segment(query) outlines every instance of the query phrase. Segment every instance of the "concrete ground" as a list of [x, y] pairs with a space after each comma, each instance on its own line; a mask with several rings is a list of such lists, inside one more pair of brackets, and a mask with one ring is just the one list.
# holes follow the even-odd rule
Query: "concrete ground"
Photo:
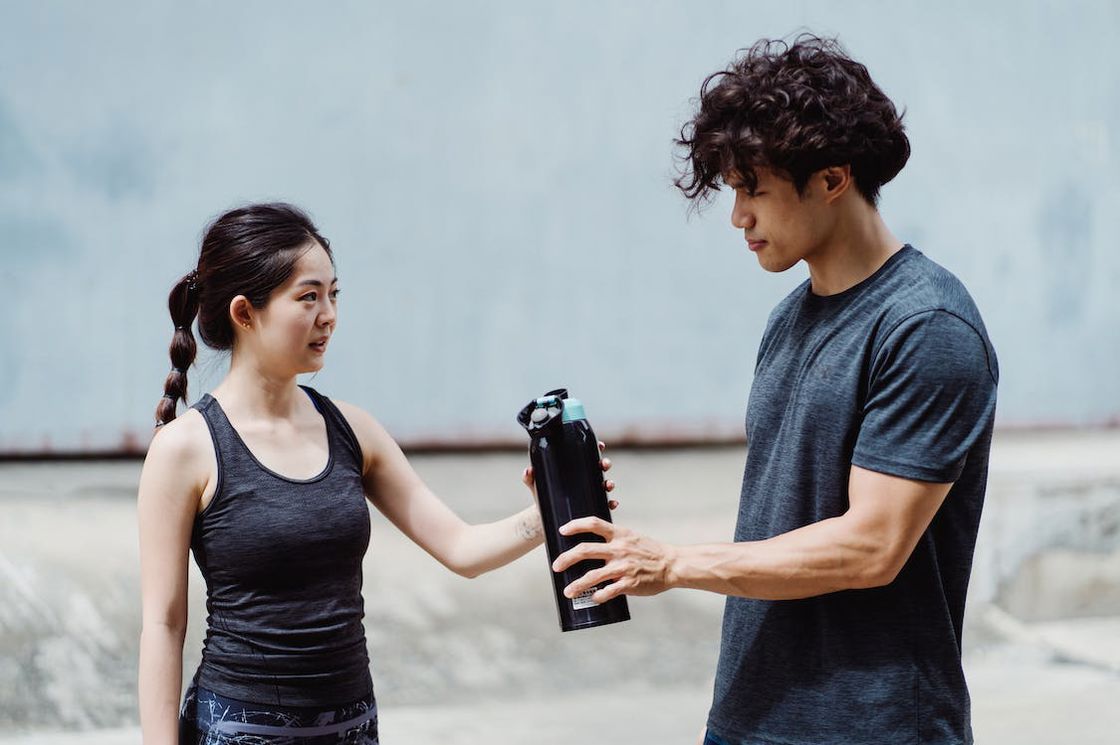
[[[704, 721], [717, 649], [722, 599], [689, 590], [632, 600], [630, 623], [566, 634], [558, 632], [543, 550], [473, 581], [446, 572], [375, 513], [373, 540], [365, 565], [366, 624], [384, 743], [446, 744], [693, 743]], [[972, 693], [974, 730], [981, 745], [1116, 744], [1120, 725], [1120, 463], [1120, 432], [1042, 435], [1004, 435], [997, 439], [966, 624], [965, 664]], [[0, 745], [139, 744], [135, 710], [135, 656], [139, 621], [134, 502], [138, 462], [0, 464], [0, 679]], [[739, 447], [689, 450], [612, 452], [622, 505], [615, 520], [671, 542], [725, 541], [731, 537], [744, 452]], [[482, 521], [502, 516], [527, 504], [528, 495], [517, 482], [522, 454], [416, 456], [414, 464], [429, 484], [468, 520]], [[196, 663], [204, 625], [203, 588], [194, 574], [185, 664], [190, 671]]]
[[[381, 741], [386, 744], [433, 745], [569, 745], [574, 742], [598, 744], [695, 743], [709, 702], [708, 691], [691, 688], [654, 690], [622, 687], [583, 694], [569, 694], [548, 701], [532, 698], [445, 705], [382, 706], [380, 718]], [[1024, 656], [1021, 650], [1011, 649], [970, 661], [968, 672], [974, 705], [974, 732], [977, 745], [1115, 745], [1120, 729], [1120, 716], [1115, 709], [1120, 698], [1120, 680], [1116, 675]], [[128, 727], [75, 733], [47, 732], [1, 736], [0, 743], [15, 745], [140, 745], [139, 728]]]

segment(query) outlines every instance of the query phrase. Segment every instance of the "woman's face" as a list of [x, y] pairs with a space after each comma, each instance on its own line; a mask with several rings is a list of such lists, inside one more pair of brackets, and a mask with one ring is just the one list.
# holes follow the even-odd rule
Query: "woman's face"
[[247, 335], [257, 357], [271, 371], [283, 375], [319, 371], [323, 366], [326, 349], [337, 322], [337, 278], [330, 258], [319, 243], [315, 242], [298, 259], [292, 274], [284, 284], [273, 290], [265, 307], [254, 311], [253, 333]]

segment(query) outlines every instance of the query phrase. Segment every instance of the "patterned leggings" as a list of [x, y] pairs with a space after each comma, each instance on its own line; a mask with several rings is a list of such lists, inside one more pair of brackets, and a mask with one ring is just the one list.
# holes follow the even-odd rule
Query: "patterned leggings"
[[179, 745], [378, 745], [377, 708], [372, 692], [362, 699], [338, 708], [330, 709], [282, 707], [248, 703], [227, 698], [192, 684], [186, 692], [180, 715]]

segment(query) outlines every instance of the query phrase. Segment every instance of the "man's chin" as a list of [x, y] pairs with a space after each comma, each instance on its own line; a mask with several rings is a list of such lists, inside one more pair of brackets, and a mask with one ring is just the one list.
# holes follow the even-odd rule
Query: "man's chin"
[[757, 256], [760, 267], [768, 272], [775, 273], [780, 273], [786, 271], [794, 266], [798, 263], [796, 260], [791, 262], [764, 255], [760, 253]]

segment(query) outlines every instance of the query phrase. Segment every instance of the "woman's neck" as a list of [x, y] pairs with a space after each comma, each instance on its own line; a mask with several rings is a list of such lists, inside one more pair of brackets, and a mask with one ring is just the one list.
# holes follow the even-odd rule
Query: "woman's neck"
[[297, 385], [295, 376], [278, 376], [262, 369], [248, 360], [240, 359], [234, 354], [228, 374], [211, 394], [222, 402], [223, 408], [230, 409], [227, 403], [237, 410], [255, 417], [270, 418], [288, 418], [294, 414], [299, 402], [298, 395], [303, 395]]

